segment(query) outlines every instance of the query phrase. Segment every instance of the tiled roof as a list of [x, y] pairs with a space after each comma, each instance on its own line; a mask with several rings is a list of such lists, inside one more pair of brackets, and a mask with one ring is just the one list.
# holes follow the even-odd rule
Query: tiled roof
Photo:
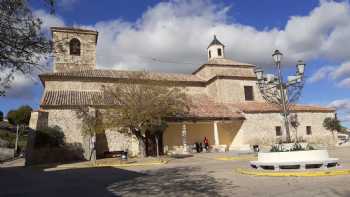
[[[90, 79], [114, 80], [121, 79], [138, 79], [139, 74], [143, 71], [134, 71], [112, 70], [95, 69], [93, 70], [72, 71], [70, 72], [60, 72], [43, 74], [39, 75], [41, 79], [69, 79], [78, 78], [83, 80]], [[144, 77], [145, 80], [166, 81], [173, 82], [204, 82], [202, 79], [194, 75], [184, 74], [172, 73], [150, 72], [145, 72], [146, 75]]]
[[245, 66], [254, 67], [255, 65], [247, 63], [239, 62], [231, 59], [221, 58], [213, 58], [208, 61], [207, 65], [223, 65], [240, 66]]
[[[46, 108], [76, 108], [80, 106], [109, 106], [117, 104], [112, 97], [106, 96], [102, 92], [98, 91], [45, 91], [44, 95], [42, 99], [41, 107], [45, 109]], [[192, 102], [191, 102], [189, 114], [181, 118], [188, 119], [240, 119], [245, 118], [239, 111], [235, 110], [231, 107], [228, 107], [222, 104], [216, 103], [206, 96], [191, 97]]]
[[[236, 109], [238, 109], [237, 108], [246, 113], [264, 113], [277, 112], [281, 112], [281, 108], [277, 105], [275, 104], [271, 104], [263, 102], [259, 102], [249, 101], [248, 102], [240, 103], [225, 103], [226, 106], [230, 106]], [[296, 105], [292, 105], [291, 107], [291, 111], [296, 112], [333, 112], [336, 110], [333, 108], [327, 108], [319, 106], [313, 105], [302, 105], [298, 104]]]
[[115, 104], [112, 97], [105, 96], [102, 91], [68, 91], [60, 90], [58, 91], [45, 91], [43, 96], [42, 101], [40, 106], [44, 108], [48, 107], [55, 108], [55, 107], [60, 108], [72, 108], [82, 106], [96, 106], [111, 105]]
[[191, 100], [189, 116], [190, 117], [200, 118], [217, 119], [244, 119], [244, 117], [239, 110], [233, 108], [220, 103], [215, 102], [209, 97], [205, 95], [198, 95], [191, 97]]

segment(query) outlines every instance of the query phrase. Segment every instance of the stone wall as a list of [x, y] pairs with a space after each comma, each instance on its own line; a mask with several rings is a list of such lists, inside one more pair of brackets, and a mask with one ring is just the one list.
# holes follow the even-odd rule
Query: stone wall
[[63, 109], [50, 109], [45, 111], [49, 112], [48, 113], [48, 126], [51, 127], [57, 126], [61, 129], [65, 136], [65, 140], [67, 144], [75, 144], [81, 146], [84, 151], [84, 157], [88, 159], [90, 156], [91, 152], [90, 139], [82, 134], [82, 122], [77, 115], [76, 111], [75, 110]]
[[29, 124], [29, 128], [33, 129], [35, 130], [44, 128], [48, 126], [48, 113], [43, 111], [34, 111], [30, 113], [32, 114], [31, 115]]
[[[67, 71], [82, 70], [95, 69], [96, 65], [96, 34], [81, 33], [75, 32], [76, 33], [71, 32], [53, 31], [53, 41], [54, 45], [53, 49], [54, 61], [54, 72], [62, 72]], [[75, 55], [70, 55], [69, 43], [72, 38], [75, 38], [79, 40], [81, 44], [80, 47], [81, 51], [79, 56]]]
[[[275, 127], [280, 125], [283, 133], [284, 131], [284, 126], [282, 116], [278, 113], [252, 113], [250, 114], [245, 114], [246, 119], [243, 124], [238, 133], [231, 144], [230, 149], [236, 149], [247, 144], [254, 145], [252, 144], [269, 145], [274, 144], [282, 139], [281, 137], [277, 137]], [[298, 113], [298, 117], [300, 125], [297, 129], [297, 135], [311, 143], [329, 144], [332, 143], [332, 135], [330, 131], [326, 130], [323, 126], [323, 122], [326, 117], [334, 117], [334, 113], [318, 113], [305, 112], [301, 113]], [[306, 126], [311, 126], [312, 130], [312, 134], [307, 136], [306, 131]], [[290, 127], [290, 131], [292, 139], [295, 139], [296, 132], [295, 132], [294, 128]], [[282, 137], [285, 138], [285, 132]]]
[[251, 86], [253, 87], [253, 91], [254, 101], [256, 101], [265, 102], [260, 93], [256, 84], [256, 81], [250, 80], [243, 80], [223, 79], [218, 79], [217, 82], [217, 95], [216, 100], [219, 102], [243, 102], [245, 101], [245, 97], [244, 86]]
[[0, 161], [4, 161], [9, 159], [14, 158], [14, 156], [15, 152], [13, 148], [8, 148], [0, 147]]
[[129, 134], [120, 133], [117, 128], [113, 128], [115, 129], [109, 129], [105, 131], [106, 138], [109, 151], [124, 151], [127, 149], [130, 155], [133, 156], [137, 156], [139, 153], [139, 146], [138, 141], [136, 137]]
[[205, 80], [208, 80], [214, 77], [219, 75], [220, 76], [255, 76], [254, 70], [255, 69], [251, 67], [237, 66], [237, 67], [221, 65], [223, 66], [212, 66], [208, 65], [210, 66], [206, 66], [196, 73], [195, 75]]

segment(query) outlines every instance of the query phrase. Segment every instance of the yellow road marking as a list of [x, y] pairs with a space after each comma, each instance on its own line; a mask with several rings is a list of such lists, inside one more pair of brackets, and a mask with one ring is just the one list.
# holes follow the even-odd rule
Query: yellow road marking
[[248, 160], [256, 160], [257, 158], [256, 156], [246, 155], [248, 156], [244, 155], [246, 156], [236, 156], [222, 157], [218, 157], [215, 159], [219, 160], [228, 161], [243, 160], [243, 161]]

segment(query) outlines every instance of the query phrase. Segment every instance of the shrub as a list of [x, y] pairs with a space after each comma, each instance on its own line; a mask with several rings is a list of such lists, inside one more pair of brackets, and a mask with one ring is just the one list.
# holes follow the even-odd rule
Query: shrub
[[282, 144], [275, 144], [274, 146], [273, 144], [270, 150], [270, 152], [286, 152], [286, 151], [283, 146]]
[[297, 143], [296, 142], [290, 150], [291, 151], [303, 151], [306, 149], [304, 148], [303, 148], [301, 144]]
[[52, 148], [56, 147], [60, 147], [64, 145], [65, 143], [65, 138], [64, 134], [61, 129], [57, 126], [53, 127], [49, 127], [36, 131], [35, 140], [35, 147], [37, 148], [48, 147]]

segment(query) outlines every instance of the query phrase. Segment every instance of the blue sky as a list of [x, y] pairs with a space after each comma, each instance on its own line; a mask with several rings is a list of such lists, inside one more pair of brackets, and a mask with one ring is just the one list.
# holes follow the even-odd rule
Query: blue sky
[[[233, 59], [258, 65], [263, 67], [267, 70], [271, 70], [271, 54], [274, 48], [279, 48], [285, 55], [284, 67], [286, 75], [294, 70], [294, 65], [298, 59], [304, 59], [307, 64], [306, 74], [308, 78], [300, 103], [317, 104], [337, 107], [339, 116], [345, 125], [350, 126], [350, 55], [347, 51], [350, 44], [350, 7], [348, 1], [326, 1], [310, 0], [306, 1], [284, 0], [268, 0], [202, 1], [178, 0], [174, 1], [136, 0], [121, 1], [101, 0], [97, 1], [75, 0], [57, 0], [56, 16], [49, 15], [45, 9], [39, 1], [30, 1], [35, 14], [43, 20], [43, 27], [46, 31], [49, 26], [79, 26], [98, 30], [100, 34], [97, 51], [97, 67], [102, 68], [125, 69], [145, 69], [153, 71], [178, 72], [189, 73], [206, 61], [206, 46], [211, 41], [213, 34], [217, 34], [219, 39], [226, 45], [226, 56]], [[19, 76], [8, 96], [0, 99], [0, 110], [6, 112], [21, 105], [27, 104], [38, 110], [43, 87], [38, 79]], [[155, 57], [159, 62], [152, 61]]]

